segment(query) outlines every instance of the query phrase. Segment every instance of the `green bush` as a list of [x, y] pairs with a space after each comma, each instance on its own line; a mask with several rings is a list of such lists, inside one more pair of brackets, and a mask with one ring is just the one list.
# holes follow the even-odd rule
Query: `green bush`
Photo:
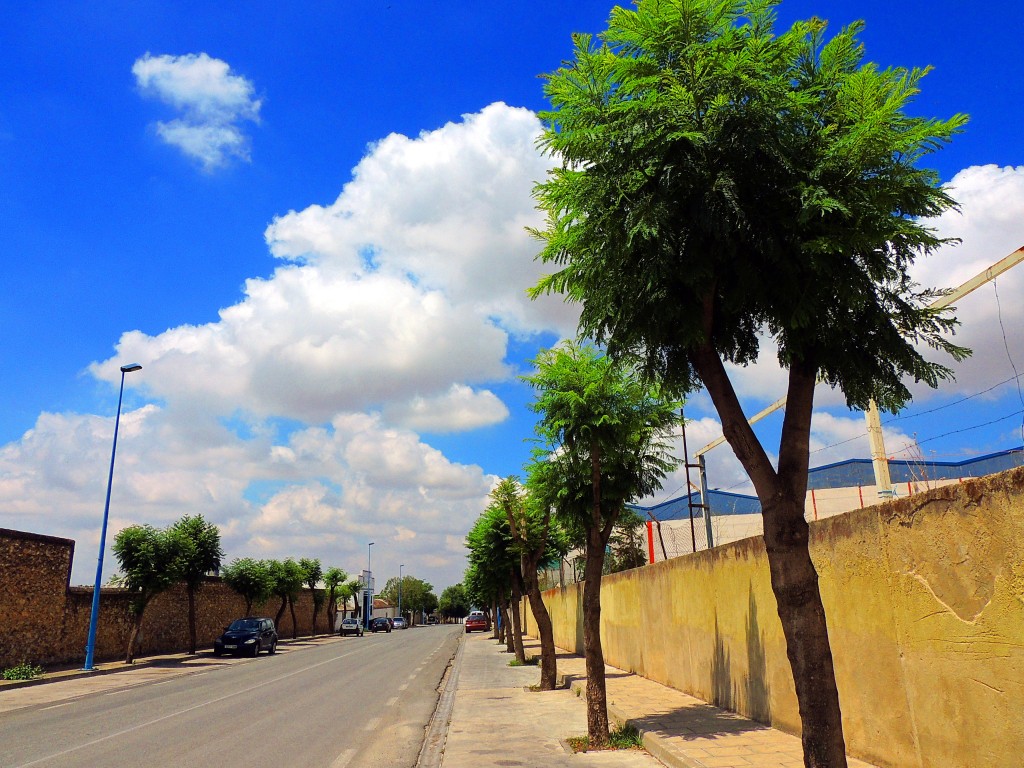
[[44, 671], [42, 667], [32, 665], [26, 662], [23, 662], [18, 665], [7, 669], [3, 671], [2, 676], [4, 680], [30, 680], [43, 675]]

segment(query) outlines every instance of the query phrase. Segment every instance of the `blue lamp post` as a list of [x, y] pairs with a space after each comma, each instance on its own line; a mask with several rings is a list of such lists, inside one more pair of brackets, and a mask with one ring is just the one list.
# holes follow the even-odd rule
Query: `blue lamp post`
[[369, 630], [370, 621], [372, 617], [373, 603], [372, 582], [371, 557], [371, 549], [375, 542], [368, 542], [368, 549], [367, 583], [365, 587], [369, 594], [368, 600], [364, 602], [364, 627]]
[[121, 366], [121, 380], [113, 443], [103, 519], [102, 524], [95, 584], [94, 588], [85, 662], [83, 667], [83, 671], [93, 671], [99, 607], [99, 602], [109, 507], [119, 424], [123, 394], [125, 373], [141, 370], [142, 366], [136, 363]]

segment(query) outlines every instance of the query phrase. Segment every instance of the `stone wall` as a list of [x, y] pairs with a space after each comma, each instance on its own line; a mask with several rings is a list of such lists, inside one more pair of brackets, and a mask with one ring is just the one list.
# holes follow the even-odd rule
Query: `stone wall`
[[[1024, 468], [1020, 468], [811, 523], [811, 553], [819, 574], [837, 676], [849, 753], [880, 766], [1017, 766], [1024, 749], [1024, 561]], [[762, 539], [757, 537], [607, 577], [602, 582], [602, 638], [607, 662], [793, 733], [800, 733], [797, 704]], [[582, 583], [544, 593], [554, 622], [556, 645], [582, 654]]]
[[[84, 662], [93, 591], [90, 587], [69, 587], [74, 541], [0, 528], [0, 670], [24, 661], [45, 666]], [[189, 640], [187, 592], [182, 584], [155, 598], [147, 608], [143, 622], [142, 654], [188, 650]], [[245, 614], [245, 601], [217, 578], [209, 578], [197, 595], [197, 640], [200, 649], [208, 648], [229, 622]], [[112, 660], [124, 657], [132, 621], [128, 605], [131, 596], [122, 589], [102, 588], [95, 657], [97, 661]], [[295, 603], [296, 627], [287, 608], [277, 629], [283, 638], [311, 634], [312, 600], [306, 589]], [[253, 605], [252, 613], [275, 618], [281, 601], [274, 598], [263, 605]], [[317, 633], [327, 632], [326, 611], [322, 608], [317, 619]]]

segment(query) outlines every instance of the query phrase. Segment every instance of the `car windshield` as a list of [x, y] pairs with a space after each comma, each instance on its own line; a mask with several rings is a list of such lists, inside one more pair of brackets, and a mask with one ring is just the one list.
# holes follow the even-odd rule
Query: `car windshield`
[[239, 620], [234, 620], [228, 628], [229, 631], [255, 630], [259, 628], [259, 622], [256, 620], [248, 620], [243, 619]]

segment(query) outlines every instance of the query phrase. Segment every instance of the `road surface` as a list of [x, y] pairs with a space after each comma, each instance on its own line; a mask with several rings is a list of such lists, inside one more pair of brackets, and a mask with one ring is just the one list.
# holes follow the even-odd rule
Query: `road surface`
[[[166, 766], [206, 768], [316, 767], [413, 766], [437, 700], [437, 688], [458, 644], [462, 627], [435, 626], [338, 639], [310, 647], [280, 646], [276, 655], [234, 660], [202, 672], [174, 676], [145, 684], [120, 687], [0, 713], [0, 766], [53, 768]], [[114, 679], [134, 673], [129, 672], [106, 676]]]

